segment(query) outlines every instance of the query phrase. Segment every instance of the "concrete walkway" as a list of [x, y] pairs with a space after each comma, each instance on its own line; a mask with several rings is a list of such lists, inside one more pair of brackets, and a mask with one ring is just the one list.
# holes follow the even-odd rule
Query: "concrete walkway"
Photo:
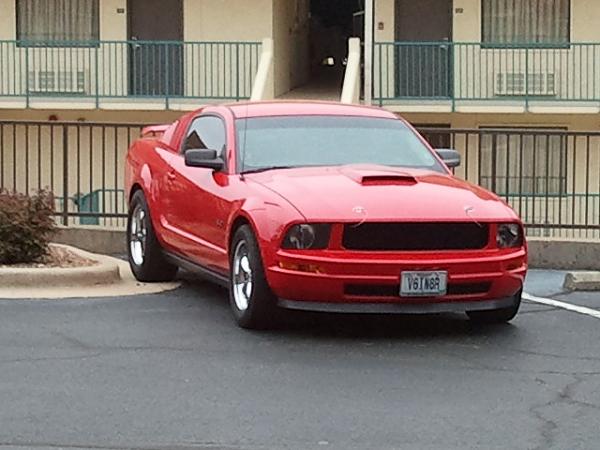
[[306, 100], [339, 101], [341, 97], [343, 74], [339, 72], [336, 68], [323, 68], [321, 74], [314, 75], [310, 81], [306, 84], [296, 88], [278, 97], [278, 99], [293, 100], [293, 99]]

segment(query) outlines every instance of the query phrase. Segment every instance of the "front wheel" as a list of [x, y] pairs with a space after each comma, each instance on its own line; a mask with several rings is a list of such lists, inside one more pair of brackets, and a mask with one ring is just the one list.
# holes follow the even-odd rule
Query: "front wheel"
[[237, 229], [232, 240], [230, 258], [230, 279], [229, 292], [230, 304], [235, 320], [240, 327], [250, 329], [264, 329], [273, 324], [276, 310], [276, 299], [269, 286], [265, 276], [263, 263], [257, 241], [250, 227], [245, 225]]
[[520, 308], [522, 292], [520, 290], [513, 298], [513, 305], [508, 307], [494, 310], [484, 311], [469, 311], [467, 314], [470, 320], [476, 323], [489, 324], [506, 323], [511, 321], [517, 314]]
[[136, 279], [143, 282], [157, 282], [172, 281], [176, 275], [177, 267], [169, 263], [165, 258], [153, 228], [148, 205], [142, 191], [138, 190], [132, 197], [130, 204], [127, 231], [127, 240], [128, 256], [130, 267]]

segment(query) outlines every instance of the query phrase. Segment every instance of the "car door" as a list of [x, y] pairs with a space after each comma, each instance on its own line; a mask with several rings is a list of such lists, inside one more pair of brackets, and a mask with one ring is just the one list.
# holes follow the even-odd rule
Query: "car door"
[[218, 155], [226, 161], [227, 142], [225, 121], [218, 115], [202, 115], [192, 120], [182, 142], [181, 151], [171, 159], [171, 171], [168, 176], [170, 203], [167, 220], [177, 240], [176, 246], [180, 255], [211, 270], [223, 272], [228, 265], [225, 234], [225, 227], [230, 205], [226, 199], [228, 195], [229, 177], [226, 166], [221, 172], [206, 168], [186, 167], [184, 157], [185, 151], [191, 149], [207, 149], [216, 150]]
[[171, 193], [173, 172], [172, 162], [174, 158], [178, 157], [179, 149], [172, 147], [171, 143], [173, 136], [179, 125], [179, 120], [168, 128], [157, 142], [153, 149], [152, 156], [149, 160], [149, 172], [153, 181], [152, 190], [147, 194], [151, 196], [151, 207], [153, 214], [153, 225], [161, 239], [163, 245], [169, 250], [176, 248], [178, 235], [174, 234], [168, 222], [170, 212], [174, 209]]

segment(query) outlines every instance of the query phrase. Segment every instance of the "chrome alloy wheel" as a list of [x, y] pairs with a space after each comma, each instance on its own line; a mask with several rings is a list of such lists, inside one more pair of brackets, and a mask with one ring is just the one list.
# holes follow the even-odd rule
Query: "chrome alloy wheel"
[[147, 234], [146, 213], [140, 204], [137, 204], [132, 214], [129, 238], [130, 252], [133, 261], [137, 266], [141, 266], [144, 262], [147, 239]]
[[233, 261], [233, 294], [236, 306], [240, 311], [244, 311], [248, 309], [249, 304], [253, 289], [252, 269], [250, 263], [247, 244], [243, 239], [235, 246]]

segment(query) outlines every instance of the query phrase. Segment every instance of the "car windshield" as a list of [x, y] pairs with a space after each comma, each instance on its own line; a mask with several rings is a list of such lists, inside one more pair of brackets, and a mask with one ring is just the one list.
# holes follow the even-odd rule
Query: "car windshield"
[[367, 163], [397, 167], [422, 168], [445, 173], [443, 166], [438, 162], [413, 130], [400, 120], [380, 118], [337, 116], [279, 116], [242, 119], [236, 120], [239, 168], [241, 172], [258, 171], [273, 168], [324, 166], [332, 166]]

